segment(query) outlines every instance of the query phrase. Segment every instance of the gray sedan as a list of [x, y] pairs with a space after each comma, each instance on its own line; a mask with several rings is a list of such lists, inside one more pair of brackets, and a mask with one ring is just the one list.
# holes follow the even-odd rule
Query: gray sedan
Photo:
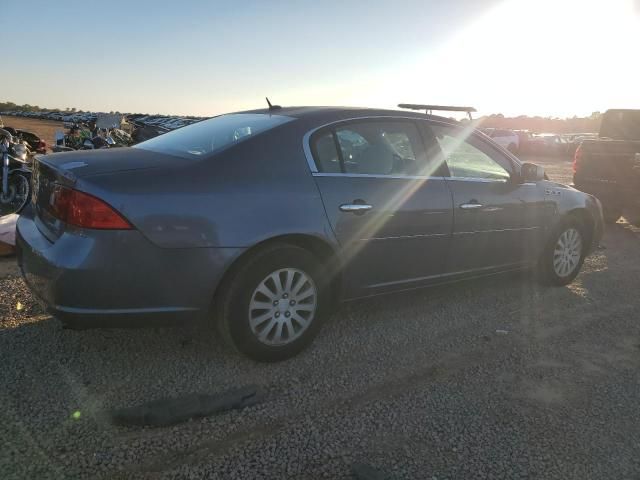
[[574, 280], [585, 258], [602, 237], [602, 208], [595, 197], [547, 180], [542, 168], [519, 160], [473, 128], [434, 115], [388, 110], [303, 107], [259, 110], [223, 115], [173, 131], [132, 147], [45, 155], [34, 164], [34, 198], [16, 226], [19, 260], [26, 282], [54, 316], [75, 328], [149, 325], [204, 320], [214, 323], [228, 343], [256, 360], [271, 361], [292, 357], [312, 341], [328, 311], [343, 301], [534, 266], [541, 281], [561, 286]]

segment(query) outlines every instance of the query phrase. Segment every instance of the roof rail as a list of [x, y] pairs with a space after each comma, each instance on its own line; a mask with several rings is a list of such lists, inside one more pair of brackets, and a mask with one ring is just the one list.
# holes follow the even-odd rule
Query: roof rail
[[400, 108], [414, 110], [425, 110], [425, 113], [429, 114], [433, 111], [439, 111], [466, 112], [468, 115], [470, 120], [472, 120], [471, 112], [476, 112], [476, 109], [472, 107], [458, 106], [446, 106], [434, 105], [412, 104], [408, 104], [402, 103], [397, 105]]

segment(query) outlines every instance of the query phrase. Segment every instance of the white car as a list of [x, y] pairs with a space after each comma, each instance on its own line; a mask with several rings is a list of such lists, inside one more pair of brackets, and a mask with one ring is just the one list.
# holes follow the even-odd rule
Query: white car
[[515, 153], [519, 150], [520, 144], [520, 138], [515, 132], [511, 130], [499, 129], [492, 129], [486, 129], [485, 133], [493, 139], [497, 143], [501, 146], [513, 153]]

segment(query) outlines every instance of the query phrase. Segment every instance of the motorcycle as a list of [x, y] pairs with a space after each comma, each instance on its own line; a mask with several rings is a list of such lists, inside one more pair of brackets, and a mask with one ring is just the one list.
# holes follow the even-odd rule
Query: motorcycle
[[63, 136], [64, 139], [61, 145], [55, 145], [51, 148], [54, 153], [65, 152], [77, 150], [88, 150], [109, 148], [119, 146], [129, 146], [132, 142], [131, 136], [119, 129], [109, 130], [102, 129], [97, 131], [93, 134], [89, 129], [79, 126], [73, 126], [70, 130], [69, 134]]
[[0, 130], [0, 153], [2, 157], [2, 188], [0, 191], [0, 216], [2, 216], [14, 213], [19, 213], [29, 201], [31, 196], [31, 170], [29, 167], [29, 159], [28, 150], [24, 144], [15, 142], [10, 133], [5, 130]]

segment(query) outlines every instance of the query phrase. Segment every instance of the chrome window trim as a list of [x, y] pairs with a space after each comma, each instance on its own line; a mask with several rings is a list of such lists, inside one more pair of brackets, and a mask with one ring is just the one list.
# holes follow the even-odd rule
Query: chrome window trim
[[417, 180], [445, 180], [445, 177], [441, 176], [421, 176], [399, 175], [371, 174], [345, 173], [325, 173], [317, 172], [311, 174], [315, 177], [326, 177], [359, 178], [369, 178], [392, 179]]
[[[319, 172], [311, 151], [310, 142], [311, 136], [319, 130], [324, 128], [343, 123], [361, 120], [365, 121], [375, 119], [407, 120], [415, 122], [422, 122], [433, 123], [458, 129], [466, 127], [454, 124], [438, 119], [390, 115], [377, 115], [375, 116], [352, 117], [328, 122], [312, 129], [305, 134], [302, 141], [304, 154], [311, 172], [313, 176], [367, 177], [374, 178], [392, 178], [415, 179], [442, 179], [462, 181], [478, 181], [490, 183], [502, 183], [508, 181], [468, 177], [416, 176], [388, 175], [357, 174], [337, 173], [327, 173]], [[509, 159], [514, 167], [518, 168], [521, 164], [520, 160], [481, 132], [474, 128], [471, 132], [476, 138]]]
[[458, 177], [452, 176], [450, 177], [446, 177], [446, 180], [451, 181], [477, 182], [486, 183], [508, 183], [508, 179], [490, 179], [478, 177]]
[[[348, 122], [363, 120], [363, 121], [375, 119], [407, 120], [414, 121], [427, 121], [428, 119], [416, 117], [384, 115], [380, 115], [378, 116], [371, 116], [347, 118], [333, 121], [314, 128], [306, 133], [303, 137], [303, 150], [308, 164], [312, 174], [321, 174], [318, 169], [312, 154], [310, 143], [310, 137], [319, 130], [330, 126]], [[344, 174], [340, 173], [335, 175], [345, 176], [351, 174]], [[445, 122], [441, 122], [445, 125], [452, 126]], [[383, 175], [384, 178], [389, 178], [390, 176]], [[402, 178], [408, 178], [405, 176], [399, 176]], [[432, 177], [420, 177], [423, 178], [434, 178]], [[361, 176], [366, 174], [357, 174]]]

